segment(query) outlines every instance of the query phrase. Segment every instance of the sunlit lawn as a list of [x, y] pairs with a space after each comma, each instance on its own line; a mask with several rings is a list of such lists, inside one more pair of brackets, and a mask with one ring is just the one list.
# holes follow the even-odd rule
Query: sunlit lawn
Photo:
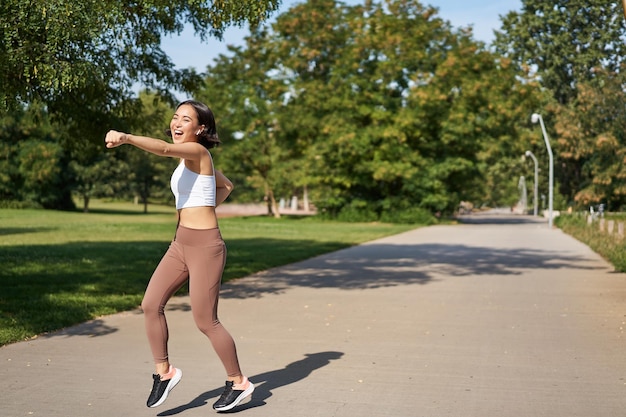
[[[174, 210], [168, 207], [150, 206], [148, 214], [142, 214], [142, 207], [120, 203], [94, 203], [91, 213], [38, 210], [0, 210], [0, 346], [108, 314], [135, 308], [139, 304], [148, 279], [173, 236], [175, 225]], [[411, 229], [417, 226], [366, 223], [340, 223], [300, 217], [285, 217], [278, 219], [262, 217], [220, 218], [220, 227], [228, 248], [228, 257], [224, 280], [239, 278], [266, 269], [294, 262], [385, 236]]]

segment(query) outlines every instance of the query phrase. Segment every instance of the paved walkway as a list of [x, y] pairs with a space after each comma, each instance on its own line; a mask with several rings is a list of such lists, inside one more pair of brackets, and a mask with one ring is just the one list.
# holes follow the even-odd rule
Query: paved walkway
[[[586, 246], [555, 229], [526, 217], [482, 216], [461, 225], [423, 228], [262, 273], [225, 285], [221, 302], [221, 319], [236, 339], [243, 369], [258, 386], [252, 400], [235, 410], [242, 416], [303, 417], [508, 417], [617, 417], [626, 415], [626, 275], [613, 272], [610, 266]], [[13, 344], [0, 349], [2, 390], [0, 416], [84, 417], [205, 416], [214, 414], [211, 406], [223, 385], [223, 371], [207, 340], [195, 329], [186, 297], [173, 299], [167, 314], [171, 329], [171, 359], [185, 374], [167, 402], [155, 410], [144, 406], [151, 385], [152, 362], [138, 310], [110, 316], [28, 342]]]

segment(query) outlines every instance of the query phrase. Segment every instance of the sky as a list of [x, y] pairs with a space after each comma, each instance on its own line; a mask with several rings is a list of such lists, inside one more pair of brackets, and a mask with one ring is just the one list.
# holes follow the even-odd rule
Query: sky
[[[472, 26], [476, 39], [489, 43], [494, 39], [493, 31], [499, 29], [501, 25], [500, 16], [504, 16], [510, 11], [520, 11], [522, 6], [522, 0], [423, 0], [422, 4], [434, 6], [439, 9], [439, 17], [450, 22], [454, 28]], [[193, 67], [200, 72], [204, 72], [206, 68], [218, 55], [227, 53], [226, 45], [243, 45], [243, 39], [248, 33], [248, 28], [228, 28], [222, 41], [210, 37], [203, 43], [193, 34], [193, 30], [186, 30], [178, 37], [165, 37], [162, 42], [163, 49], [171, 58], [178, 69]], [[302, 0], [283, 0], [279, 10], [273, 16], [283, 13]], [[349, 5], [362, 4], [364, 0], [342, 0]]]

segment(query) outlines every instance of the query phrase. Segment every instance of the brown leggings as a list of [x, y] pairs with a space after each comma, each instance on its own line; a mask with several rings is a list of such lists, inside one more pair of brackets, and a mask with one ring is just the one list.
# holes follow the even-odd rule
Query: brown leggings
[[169, 336], [167, 323], [164, 312], [166, 303], [181, 286], [188, 280], [190, 301], [194, 320], [198, 328], [209, 338], [229, 377], [240, 376], [241, 372], [238, 361], [234, 340], [218, 319], [217, 314], [219, 293], [222, 275], [226, 259], [226, 247], [218, 228], [201, 230], [185, 228], [179, 225], [174, 239], [153, 274], [147, 287], [141, 306], [144, 313], [146, 330], [155, 363], [162, 363], [168, 361], [168, 349], [167, 345]]

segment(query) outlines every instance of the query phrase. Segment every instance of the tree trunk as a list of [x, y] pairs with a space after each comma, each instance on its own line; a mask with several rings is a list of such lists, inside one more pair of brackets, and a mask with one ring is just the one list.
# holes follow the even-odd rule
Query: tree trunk
[[268, 216], [271, 215], [276, 218], [280, 218], [281, 217], [280, 212], [276, 203], [276, 200], [274, 194], [272, 190], [266, 182], [265, 187], [268, 205]]
[[310, 210], [310, 208], [308, 196], [308, 189], [306, 185], [304, 185], [303, 190], [303, 207], [306, 213], [307, 211], [307, 214]]
[[147, 180], [145, 180], [143, 184], [143, 194], [142, 196], [144, 208], [144, 214], [148, 214], [148, 208], [149, 188], [149, 184]]
[[275, 218], [280, 218], [281, 216], [279, 209], [277, 205], [276, 200], [272, 191], [270, 198], [271, 203], [273, 212]]

